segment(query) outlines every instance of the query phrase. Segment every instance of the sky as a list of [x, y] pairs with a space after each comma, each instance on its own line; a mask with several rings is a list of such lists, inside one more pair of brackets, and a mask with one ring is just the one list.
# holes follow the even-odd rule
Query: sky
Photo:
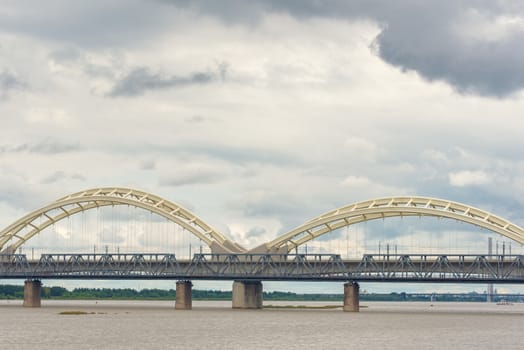
[[524, 159], [522, 155], [524, 123], [524, 5], [515, 1], [422, 1], [262, 0], [240, 1], [170, 0], [50, 1], [4, 0], [0, 4], [0, 227], [4, 227], [29, 212], [67, 194], [95, 187], [129, 187], [145, 190], [185, 206], [221, 232], [250, 248], [263, 243], [322, 213], [363, 199], [402, 195], [414, 195], [449, 199], [482, 208], [524, 227]]

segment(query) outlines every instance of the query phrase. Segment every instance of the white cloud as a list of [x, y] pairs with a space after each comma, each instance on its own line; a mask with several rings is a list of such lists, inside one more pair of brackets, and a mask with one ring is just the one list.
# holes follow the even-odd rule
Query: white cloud
[[491, 179], [490, 175], [483, 171], [475, 171], [463, 170], [465, 171], [453, 172], [448, 174], [449, 182], [452, 186], [462, 187], [466, 186], [479, 185], [484, 185], [490, 183]]
[[352, 159], [367, 162], [374, 162], [381, 151], [378, 145], [374, 143], [367, 139], [361, 137], [355, 136], [349, 136], [344, 142], [345, 150]]
[[352, 187], [366, 186], [371, 184], [371, 182], [368, 178], [359, 176], [356, 176], [350, 175], [343, 180], [342, 183], [343, 186]]
[[248, 220], [242, 219], [238, 222], [232, 221], [227, 224], [229, 236], [236, 242], [246, 248], [252, 248], [274, 239], [281, 228], [281, 224], [278, 220], [270, 219], [259, 219], [253, 218]]
[[[274, 3], [278, 10], [252, 13], [248, 2], [240, 12], [229, 13], [226, 4], [221, 18], [214, 15], [207, 2], [199, 2], [205, 11], [181, 10], [162, 1], [134, 2], [130, 5], [92, 1], [72, 10], [69, 3], [57, 1], [49, 8], [26, 8], [15, 1], [0, 7], [0, 72], [17, 72], [3, 76], [4, 88], [9, 87], [7, 98], [0, 99], [1, 132], [0, 155], [0, 227], [5, 227], [21, 215], [68, 193], [99, 186], [123, 186], [143, 189], [179, 203], [188, 203], [201, 218], [247, 245], [257, 244], [329, 210], [362, 200], [395, 195], [422, 195], [452, 199], [485, 209], [496, 208], [496, 214], [509, 219], [520, 218], [524, 205], [522, 119], [524, 112], [524, 95], [517, 93], [504, 100], [456, 93], [449, 84], [496, 84], [497, 79], [470, 73], [457, 83], [441, 63], [456, 57], [452, 42], [437, 40], [443, 32], [412, 31], [421, 24], [426, 28], [425, 17], [404, 17], [405, 11], [388, 11], [406, 5], [387, 2], [373, 13], [356, 5], [342, 5], [339, 14], [306, 0], [300, 16], [289, 2]], [[520, 21], [501, 13], [488, 38], [502, 48], [519, 41]], [[473, 52], [496, 71], [522, 72], [519, 56], [477, 51]], [[140, 66], [147, 86], [124, 98], [106, 97], [112, 88]], [[190, 78], [193, 72], [212, 72], [215, 82], [207, 84], [185, 84], [183, 88], [174, 88], [175, 77]], [[487, 20], [482, 16], [454, 29], [464, 31], [461, 40], [472, 40], [465, 27], [476, 29]], [[370, 51], [370, 46], [380, 33], [380, 41], [388, 56]], [[448, 31], [445, 5], [437, 28]], [[519, 88], [504, 76], [503, 93]], [[13, 76], [25, 87], [13, 89]], [[387, 32], [377, 24], [392, 22]], [[348, 7], [363, 17], [348, 15]], [[491, 64], [499, 57], [506, 65]], [[94, 21], [103, 13], [106, 21]], [[172, 88], [156, 88], [155, 82]], [[449, 54], [441, 59], [440, 51]]]
[[50, 110], [46, 110], [42, 108], [43, 109], [28, 109], [26, 119], [29, 124], [47, 124], [66, 125], [70, 122], [72, 118], [70, 114], [66, 110], [59, 108]]
[[422, 153], [423, 157], [433, 161], [446, 161], [448, 160], [446, 154], [440, 150], [428, 149], [429, 150], [424, 150]]

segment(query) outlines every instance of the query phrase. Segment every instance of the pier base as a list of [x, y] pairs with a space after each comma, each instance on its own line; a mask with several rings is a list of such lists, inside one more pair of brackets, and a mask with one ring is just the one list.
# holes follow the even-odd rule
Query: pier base
[[232, 307], [235, 309], [258, 309], [262, 308], [263, 304], [263, 287], [261, 281], [236, 281], [233, 283], [232, 294]]
[[41, 307], [41, 286], [42, 284], [40, 280], [26, 280], [24, 286], [24, 296], [23, 307]]
[[192, 285], [191, 281], [178, 281], [176, 284], [176, 292], [175, 309], [180, 310], [192, 310]]
[[344, 284], [344, 298], [343, 311], [348, 312], [359, 312], [359, 284], [355, 282], [352, 282]]

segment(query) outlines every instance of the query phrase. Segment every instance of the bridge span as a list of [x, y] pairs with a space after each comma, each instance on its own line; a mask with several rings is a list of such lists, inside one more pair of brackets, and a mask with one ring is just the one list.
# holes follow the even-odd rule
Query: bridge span
[[[524, 244], [524, 229], [509, 221], [486, 211], [463, 204], [442, 199], [408, 196], [381, 198], [351, 204], [323, 214], [270, 241], [249, 249], [232, 240], [180, 205], [161, 197], [139, 190], [116, 187], [106, 187], [87, 190], [67, 195], [24, 216], [0, 231], [0, 278], [25, 279], [24, 306], [40, 306], [41, 279], [98, 279], [107, 280], [160, 279], [177, 281], [176, 309], [191, 309], [191, 280], [233, 280], [233, 308], [260, 308], [262, 304], [262, 281], [344, 281], [344, 311], [358, 311], [359, 282], [505, 283], [524, 284], [524, 256], [517, 254], [432, 254], [388, 254], [364, 254], [359, 258], [344, 258], [339, 254], [299, 254], [297, 249], [311, 241], [346, 227], [363, 222], [394, 217], [427, 216], [454, 220], [486, 229], [519, 244]], [[177, 225], [208, 247], [210, 252], [178, 256], [166, 243], [167, 253], [137, 253], [138, 249], [125, 253], [109, 253], [106, 245], [104, 254], [94, 252], [56, 253], [49, 249], [35, 258], [32, 253], [30, 258], [20, 252], [30, 241], [42, 236], [58, 223], [94, 210], [119, 207], [132, 207], [151, 212]], [[70, 239], [73, 243], [76, 232], [70, 230]], [[104, 230], [94, 232], [100, 236]]]

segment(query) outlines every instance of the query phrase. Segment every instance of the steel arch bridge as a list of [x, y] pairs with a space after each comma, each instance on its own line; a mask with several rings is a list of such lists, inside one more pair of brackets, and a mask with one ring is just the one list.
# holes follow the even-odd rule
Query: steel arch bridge
[[91, 189], [71, 194], [55, 201], [26, 215], [0, 231], [0, 253], [11, 254], [33, 237], [56, 222], [91, 209], [108, 206], [128, 205], [150, 211], [176, 223], [206, 243], [214, 254], [288, 254], [291, 250], [325, 234], [358, 223], [383, 218], [406, 216], [428, 216], [452, 219], [481, 227], [506, 237], [524, 245], [524, 229], [494, 214], [464, 204], [440, 199], [421, 197], [392, 197], [370, 200], [351, 204], [329, 212], [309, 221], [271, 241], [249, 250], [232, 241], [206, 223], [200, 218], [178, 204], [147, 192], [128, 188], [108, 187]]

